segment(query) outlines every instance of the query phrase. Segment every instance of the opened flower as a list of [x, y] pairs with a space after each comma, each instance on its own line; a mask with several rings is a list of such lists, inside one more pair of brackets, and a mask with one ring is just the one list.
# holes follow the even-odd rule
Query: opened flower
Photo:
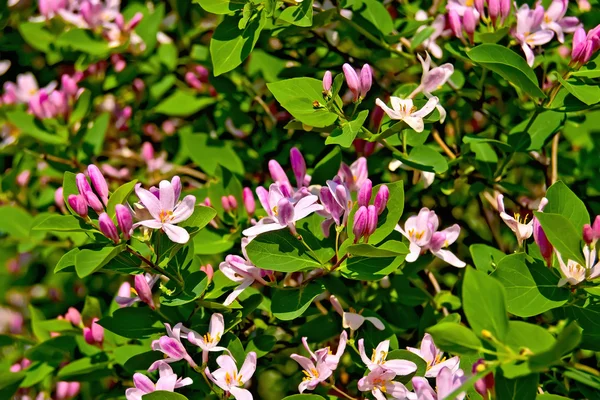
[[436, 347], [430, 334], [426, 333], [421, 343], [420, 349], [409, 347], [406, 349], [417, 355], [427, 362], [427, 370], [424, 377], [433, 378], [437, 376], [442, 368], [448, 368], [453, 372], [459, 371], [460, 359], [456, 356], [446, 360], [443, 356], [443, 352]]
[[[454, 67], [451, 63], [446, 63], [438, 67], [431, 68], [431, 58], [427, 52], [425, 61], [420, 55], [417, 55], [422, 65], [423, 71], [420, 85], [408, 96], [411, 98], [418, 93], [421, 92], [429, 99], [433, 97], [432, 92], [441, 88], [450, 78], [454, 71]], [[446, 117], [446, 112], [439, 102], [437, 103], [436, 108], [440, 114], [440, 122], [443, 123]]]
[[[519, 246], [522, 246], [523, 242], [531, 237], [533, 233], [533, 219], [526, 223], [527, 215], [521, 217], [520, 213], [515, 213], [512, 217], [506, 212], [503, 200], [504, 196], [500, 194], [497, 198], [497, 202], [498, 210], [502, 219], [511, 230], [515, 233]], [[542, 211], [548, 202], [547, 198], [542, 198], [537, 211]]]
[[172, 241], [178, 243], [187, 243], [190, 237], [188, 232], [183, 228], [175, 225], [189, 218], [193, 213], [196, 200], [195, 196], [191, 195], [186, 196], [179, 203], [180, 187], [176, 191], [176, 188], [170, 181], [162, 180], [159, 186], [158, 197], [151, 192], [138, 186], [135, 190], [137, 195], [142, 203], [149, 213], [152, 219], [143, 220], [136, 223], [133, 227], [143, 226], [152, 229], [162, 229]]
[[216, 313], [211, 316], [208, 331], [205, 335], [201, 335], [194, 331], [186, 328], [182, 328], [181, 333], [187, 333], [187, 339], [193, 344], [199, 347], [203, 350], [202, 355], [203, 363], [208, 362], [208, 353], [218, 351], [227, 351], [227, 349], [218, 345], [224, 333], [225, 328], [223, 314]]
[[419, 110], [413, 103], [413, 99], [404, 99], [392, 96], [390, 98], [390, 102], [393, 108], [389, 108], [380, 98], [376, 99], [376, 103], [391, 119], [405, 122], [409, 126], [417, 132], [422, 132], [424, 129], [424, 125], [423, 118], [430, 114], [439, 103], [439, 99], [435, 96], [431, 97], [423, 107]]
[[229, 393], [237, 400], [252, 400], [253, 397], [249, 390], [243, 388], [244, 384], [252, 377], [256, 369], [257, 361], [257, 356], [255, 352], [249, 352], [239, 372], [233, 358], [227, 355], [219, 356], [216, 361], [220, 368], [211, 373], [208, 367], [205, 370], [207, 377], [220, 388]]
[[577, 17], [564, 17], [568, 8], [568, 0], [553, 0], [545, 12], [543, 20], [541, 24], [542, 29], [548, 29], [555, 32], [560, 43], [564, 43], [564, 33], [571, 33], [575, 31], [580, 24]]
[[530, 9], [528, 4], [524, 4], [516, 11], [517, 26], [512, 32], [513, 37], [519, 42], [527, 60], [528, 65], [532, 67], [534, 63], [535, 55], [531, 47], [533, 47], [545, 44], [551, 41], [554, 35], [552, 30], [542, 28], [542, 23], [544, 19], [544, 8], [538, 4], [534, 10]]
[[574, 286], [586, 280], [592, 280], [600, 276], [600, 261], [596, 264], [596, 250], [585, 244], [583, 251], [586, 264], [583, 267], [579, 262], [569, 259], [568, 259], [566, 265], [563, 260], [561, 254], [555, 249], [556, 254], [559, 262], [561, 272], [563, 276], [558, 282], [558, 286], [561, 287], [568, 283], [573, 286]]
[[156, 384], [146, 376], [140, 373], [134, 374], [133, 379], [135, 387], [127, 389], [125, 394], [127, 400], [142, 400], [143, 395], [157, 391], [163, 391], [174, 392], [174, 389], [193, 384], [193, 379], [188, 377], [184, 378], [178, 378], [168, 363], [161, 362], [158, 366], [159, 372], [159, 378]]
[[345, 350], [347, 342], [347, 334], [344, 330], [340, 335], [338, 346], [335, 354], [333, 354], [329, 346], [316, 350], [315, 352], [311, 351], [310, 347], [308, 346], [307, 337], [303, 337], [302, 340], [303, 345], [307, 351], [310, 355], [313, 362], [317, 363], [321, 359], [321, 355], [324, 354], [325, 355], [324, 359], [323, 359], [325, 363], [332, 371], [336, 369], [341, 358]]
[[166, 322], [165, 325], [167, 332], [167, 336], [163, 336], [157, 340], [152, 341], [152, 349], [164, 353], [167, 358], [154, 362], [148, 370], [150, 372], [155, 370], [159, 367], [161, 363], [170, 363], [182, 360], [186, 360], [191, 367], [195, 368], [197, 365], [187, 351], [181, 341], [181, 337], [182, 323], [177, 323], [171, 330], [171, 326]]
[[395, 373], [395, 375], [409, 375], [417, 370], [416, 364], [410, 361], [398, 359], [386, 360], [386, 358], [389, 352], [389, 340], [381, 341], [373, 351], [371, 358], [369, 358], [366, 354], [364, 346], [364, 339], [359, 339], [358, 343], [358, 347], [362, 361], [363, 361], [369, 370], [373, 371], [379, 367], [382, 367]]
[[394, 399], [407, 399], [410, 393], [406, 387], [402, 383], [393, 381], [396, 375], [394, 371], [378, 366], [358, 381], [358, 389], [361, 391], [370, 391], [377, 400], [386, 400], [390, 396]]
[[335, 296], [331, 295], [329, 300], [336, 311], [342, 318], [342, 324], [343, 328], [349, 328], [352, 330], [357, 330], [363, 325], [365, 321], [369, 321], [372, 324], [379, 330], [384, 330], [385, 328], [384, 324], [376, 317], [365, 317], [357, 313], [353, 312], [345, 312], [339, 302]]
[[360, 157], [354, 162], [349, 166], [342, 162], [342, 163], [338, 172], [338, 175], [346, 185], [350, 191], [358, 192], [368, 178], [368, 174], [367, 159], [364, 157]]
[[333, 371], [327, 364], [326, 361], [327, 354], [324, 352], [315, 353], [316, 360], [296, 354], [292, 354], [290, 357], [298, 363], [303, 369], [303, 374], [305, 375], [298, 387], [298, 391], [302, 393], [306, 390], [314, 390], [320, 382], [324, 382], [332, 375]]
[[[420, 377], [413, 377], [412, 382], [416, 395], [416, 400], [444, 400], [455, 390], [459, 388], [466, 380], [464, 376], [464, 372], [460, 369], [455, 372], [446, 367], [440, 370], [436, 380], [436, 390], [433, 389], [426, 378]], [[461, 400], [465, 398], [465, 394], [464, 392], [452, 399], [447, 400]], [[410, 397], [414, 399], [415, 397]]]

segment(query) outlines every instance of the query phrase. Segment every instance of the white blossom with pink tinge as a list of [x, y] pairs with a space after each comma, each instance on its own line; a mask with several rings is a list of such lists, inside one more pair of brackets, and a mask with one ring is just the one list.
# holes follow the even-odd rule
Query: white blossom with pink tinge
[[312, 359], [292, 353], [291, 358], [299, 364], [303, 369], [303, 374], [305, 375], [298, 387], [298, 391], [302, 393], [306, 390], [314, 390], [320, 382], [324, 382], [332, 375], [333, 371], [327, 364], [325, 360], [327, 355], [323, 352], [318, 353], [316, 361]]
[[596, 264], [596, 250], [585, 245], [583, 249], [584, 256], [586, 263], [583, 267], [579, 262], [569, 259], [568, 259], [566, 265], [563, 260], [561, 254], [555, 249], [556, 254], [558, 259], [562, 276], [557, 285], [561, 287], [567, 284], [574, 286], [586, 280], [592, 280], [600, 276], [600, 261]]
[[551, 41], [554, 35], [554, 31], [542, 28], [542, 23], [544, 19], [544, 8], [538, 4], [534, 10], [530, 9], [528, 4], [523, 4], [516, 12], [517, 23], [516, 28], [512, 30], [511, 34], [519, 42], [527, 60], [528, 65], [532, 67], [534, 63], [535, 55], [531, 47], [533, 47], [545, 44]]
[[381, 367], [392, 371], [397, 375], [409, 375], [417, 370], [417, 365], [411, 361], [398, 359], [386, 360], [389, 350], [389, 340], [381, 341], [373, 351], [370, 359], [365, 352], [364, 339], [360, 338], [358, 342], [358, 347], [361, 358], [369, 370], [374, 371], [376, 368]]
[[420, 349], [409, 347], [406, 349], [417, 355], [427, 362], [427, 369], [424, 377], [431, 378], [436, 377], [442, 368], [448, 368], [453, 372], [458, 371], [460, 364], [460, 359], [456, 356], [446, 360], [443, 356], [443, 352], [436, 347], [430, 334], [426, 333], [421, 343]]
[[187, 334], [187, 338], [189, 342], [199, 347], [204, 351], [202, 353], [203, 363], [208, 362], [208, 352], [225, 351], [229, 351], [224, 347], [218, 345], [218, 344], [224, 334], [225, 328], [223, 315], [219, 313], [214, 313], [211, 317], [209, 324], [208, 332], [203, 336], [192, 330], [182, 327], [181, 331], [183, 335]]
[[231, 394], [237, 400], [252, 400], [253, 397], [249, 390], [243, 388], [244, 384], [252, 377], [256, 369], [257, 361], [257, 356], [255, 352], [249, 352], [242, 366], [238, 371], [235, 361], [232, 357], [225, 355], [219, 356], [216, 361], [220, 368], [211, 373], [208, 367], [205, 370], [207, 377], [218, 386], [226, 392]]
[[407, 99], [391, 96], [390, 98], [391, 108], [386, 105], [380, 98], [376, 99], [376, 103], [391, 119], [405, 122], [410, 127], [420, 134], [424, 129], [424, 125], [423, 118], [430, 114], [439, 103], [439, 99], [435, 96], [431, 97], [423, 107], [419, 109], [413, 104], [413, 100], [409, 98]]
[[364, 184], [368, 178], [368, 174], [367, 159], [364, 157], [360, 157], [354, 162], [349, 166], [344, 163], [342, 163], [338, 172], [338, 175], [346, 185], [350, 191], [354, 192], [358, 192]]
[[152, 229], [162, 229], [172, 241], [178, 243], [187, 243], [189, 240], [189, 233], [183, 228], [175, 225], [186, 220], [193, 214], [196, 200], [195, 196], [191, 195], [185, 196], [182, 201], [178, 201], [179, 195], [170, 181], [162, 180], [159, 186], [159, 194], [158, 198], [151, 192], [138, 186], [135, 190], [138, 197], [152, 218], [134, 223], [134, 229], [139, 226], [143, 226]]
[[541, 28], [551, 30], [555, 32], [558, 40], [560, 43], [564, 43], [564, 33], [573, 33], [581, 25], [577, 17], [564, 17], [568, 8], [568, 0], [553, 0], [545, 11], [543, 20], [541, 24]]
[[335, 296], [331, 295], [329, 300], [336, 311], [342, 318], [342, 326], [346, 329], [357, 330], [363, 325], [365, 321], [369, 321], [372, 324], [379, 330], [384, 330], [385, 328], [384, 324], [376, 317], [365, 317], [357, 313], [351, 312], [345, 312], [339, 302]]
[[436, 385], [435, 390], [433, 389], [426, 378], [420, 377], [412, 377], [412, 384], [416, 394], [409, 394], [409, 399], [422, 400], [462, 400], [466, 397], [464, 392], [452, 399], [446, 399], [452, 392], [460, 387], [466, 380], [466, 378], [463, 371], [459, 369], [455, 373], [448, 368], [442, 368], [436, 378]]
[[412, 216], [408, 218], [403, 229], [398, 225], [394, 228], [407, 238], [410, 242], [409, 253], [406, 257], [407, 262], [415, 262], [421, 254], [428, 250], [435, 256], [458, 268], [462, 268], [466, 266], [464, 262], [460, 260], [451, 252], [445, 248], [456, 241], [460, 233], [460, 229], [459, 225], [455, 224], [450, 227], [438, 232], [439, 220], [434, 211], [431, 211], [427, 208], [422, 208], [417, 216]]
[[[417, 55], [422, 65], [423, 72], [420, 85], [408, 96], [412, 98], [416, 93], [421, 92], [429, 99], [433, 98], [432, 92], [441, 88], [450, 78], [454, 71], [454, 68], [452, 64], [448, 63], [443, 64], [437, 67], [431, 68], [431, 58], [427, 52], [425, 60], [419, 55]], [[442, 105], [438, 102], [436, 108], [440, 114], [440, 123], [444, 122], [447, 114]]]
[[174, 389], [193, 384], [193, 379], [188, 377], [179, 379], [170, 366], [170, 365], [164, 362], [160, 362], [158, 366], [159, 372], [159, 378], [156, 384], [153, 382], [146, 376], [140, 373], [134, 374], [133, 379], [135, 388], [130, 388], [126, 390], [126, 400], [142, 400], [143, 395], [157, 391], [165, 391], [174, 392]]
[[[506, 213], [504, 202], [504, 196], [500, 194], [497, 198], [497, 202], [498, 210], [502, 219], [511, 230], [515, 233], [519, 246], [522, 246], [523, 242], [531, 237], [533, 233], [533, 218], [528, 222], [526, 222], [526, 216], [522, 218], [519, 213], [515, 213], [513, 217]], [[542, 198], [537, 211], [542, 211], [548, 202], [547, 198]]]
[[408, 399], [410, 393], [406, 387], [402, 383], [393, 381], [396, 375], [395, 372], [386, 368], [378, 366], [358, 381], [358, 389], [363, 392], [370, 391], [373, 396], [378, 400], [387, 400], [389, 395], [393, 399]]
[[[439, 14], [434, 20], [430, 26], [433, 30], [432, 34], [424, 41], [423, 40], [422, 46], [435, 57], [439, 59], [444, 55], [442, 49], [436, 42], [437, 39], [442, 36], [450, 33], [450, 30], [445, 29], [446, 25], [446, 20], [445, 15]], [[417, 29], [417, 33], [427, 28], [427, 25], [422, 25]], [[419, 20], [417, 17], [421, 18], [417, 14], [415, 19]], [[425, 21], [428, 17], [425, 12]]]

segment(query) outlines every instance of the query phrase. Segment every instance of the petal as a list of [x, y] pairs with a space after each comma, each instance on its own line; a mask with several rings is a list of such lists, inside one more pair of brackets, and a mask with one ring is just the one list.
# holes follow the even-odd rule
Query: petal
[[554, 35], [554, 32], [550, 30], [541, 30], [527, 36], [526, 40], [527, 44], [532, 45], [530, 46], [542, 45], [547, 43], [551, 41]]
[[246, 389], [241, 388], [237, 387], [230, 387], [230, 392], [236, 400], [253, 400], [253, 396], [252, 396], [251, 392]]
[[423, 132], [424, 128], [424, 123], [422, 118], [415, 117], [411, 116], [408, 116], [403, 118], [403, 122], [404, 122], [410, 127], [414, 130], [419, 133]]
[[140, 221], [133, 225], [134, 229], [140, 226], [144, 226], [153, 229], [161, 229], [163, 225], [160, 221], [154, 220], [146, 220], [144, 221]]
[[178, 388], [186, 386], [193, 384], [193, 380], [191, 378], [187, 377], [180, 380], [178, 380], [175, 386], [175, 388]]
[[430, 114], [435, 108], [438, 103], [439, 105], [439, 100], [436, 96], [432, 96], [427, 102], [421, 109], [411, 114], [412, 117], [421, 118], [426, 116]]
[[389, 117], [390, 118], [396, 120], [400, 120], [402, 119], [402, 115], [390, 108], [381, 100], [378, 97], [376, 100], [376, 105], [380, 107]]
[[152, 216], [155, 220], [160, 220], [160, 216], [161, 208], [160, 203], [156, 196], [149, 191], [144, 189], [140, 186], [135, 189], [136, 194], [141, 202]]
[[381, 330], [385, 330], [385, 326], [384, 325], [378, 318], [374, 317], [365, 317], [364, 319], [367, 321], [371, 322], [374, 325], [376, 329]]
[[268, 217], [262, 219], [254, 226], [244, 230], [242, 234], [246, 236], [255, 236], [264, 233], [272, 231], [279, 230], [286, 228], [286, 225], [282, 225], [280, 224], [272, 218]]
[[437, 104], [436, 107], [437, 110], [440, 115], [440, 123], [444, 123], [445, 119], [446, 119], [447, 113], [445, 109], [441, 104]]
[[392, 106], [393, 109], [398, 113], [404, 117], [407, 114], [404, 114], [403, 109], [407, 112], [413, 108], [414, 104], [412, 100], [413, 99], [403, 99], [398, 97], [392, 96], [390, 98], [390, 102]]
[[373, 363], [369, 357], [367, 357], [364, 346], [364, 339], [360, 338], [358, 342], [358, 346], [359, 352], [361, 359], [366, 366], [367, 366], [370, 370], [373, 365]]
[[180, 227], [170, 224], [163, 224], [163, 231], [166, 233], [170, 240], [176, 243], [184, 244], [188, 242], [190, 237], [188, 232], [184, 228]]
[[162, 211], [170, 211], [174, 209], [176, 199], [174, 197], [174, 189], [170, 181], [164, 180], [159, 183], [159, 194], [160, 192], [159, 200]]
[[193, 214], [196, 200], [195, 196], [191, 195], [188, 195], [175, 207], [171, 221], [172, 224], [176, 224], [189, 218]]
[[360, 328], [366, 319], [360, 315], [355, 313], [345, 312], [343, 314], [343, 328], [349, 328], [352, 330], [356, 330]]
[[235, 371], [237, 374], [237, 368], [235, 360], [230, 356], [226, 355], [222, 355], [218, 357], [217, 357], [216, 361], [219, 366], [220, 367], [227, 372], [231, 372], [230, 373]]
[[300, 220], [306, 217], [312, 213], [323, 209], [323, 206], [319, 204], [314, 204], [318, 201], [318, 197], [313, 195], [309, 195], [301, 199], [295, 204], [294, 209], [294, 221]]
[[416, 243], [412, 242], [410, 242], [409, 249], [410, 253], [405, 257], [406, 262], [413, 262], [417, 260], [421, 252], [421, 247], [419, 247]]
[[446, 237], [446, 241], [447, 245], [453, 244], [457, 239], [460, 233], [460, 227], [457, 223], [441, 231], [441, 233], [444, 233]]
[[136, 373], [133, 377], [133, 380], [135, 387], [145, 393], [149, 393], [155, 390], [155, 384], [146, 375], [140, 373]]
[[441, 249], [436, 251], [432, 250], [432, 254], [448, 263], [449, 264], [455, 267], [460, 268], [464, 268], [466, 265], [466, 263], [462, 261], [455, 255], [450, 251], [445, 249]]
[[309, 371], [316, 370], [316, 368], [313, 362], [308, 358], [297, 354], [293, 354], [289, 357], [291, 358], [299, 364], [304, 370]]
[[125, 393], [126, 397], [127, 400], [142, 400], [142, 396], [148, 392], [144, 392], [139, 389], [135, 388], [128, 388]]
[[243, 383], [249, 380], [255, 372], [257, 364], [257, 356], [255, 352], [249, 352], [242, 366], [239, 371], [239, 376]]
[[173, 375], [162, 377], [157, 381], [156, 386], [156, 390], [160, 390], [172, 392], [174, 391], [177, 380], [177, 377], [174, 373]]
[[522, 42], [521, 47], [526, 57], [527, 62], [530, 67], [533, 67], [535, 59], [535, 56], [532, 50], [527, 43], [523, 43]]
[[231, 294], [227, 297], [223, 304], [223, 305], [227, 306], [231, 305], [236, 298], [249, 286], [255, 281], [251, 278], [247, 278], [237, 287], [233, 290]]
[[393, 360], [388, 360], [384, 363], [384, 367], [393, 371], [398, 375], [408, 375], [416, 371], [417, 367], [415, 363], [411, 362], [412, 361], [395, 359]]
[[220, 337], [223, 335], [224, 331], [224, 320], [223, 315], [219, 313], [216, 313], [211, 316], [211, 319], [209, 325], [209, 332], [211, 336], [212, 337], [217, 338], [215, 337]]

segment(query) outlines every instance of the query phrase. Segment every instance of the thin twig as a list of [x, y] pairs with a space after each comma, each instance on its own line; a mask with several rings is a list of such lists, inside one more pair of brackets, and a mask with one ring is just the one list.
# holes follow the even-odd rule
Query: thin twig
[[549, 183], [554, 184], [558, 179], [558, 148], [560, 137], [560, 133], [556, 133], [556, 134], [553, 139], [552, 144], [551, 170], [551, 182]]
[[433, 129], [432, 134], [435, 140], [449, 157], [452, 159], [456, 159], [456, 156], [449, 147], [448, 147], [439, 134], [438, 130], [434, 130]]
[[[425, 272], [433, 287], [436, 294], [440, 292], [441, 290], [439, 283], [432, 272], [426, 269]], [[442, 311], [444, 315], [444, 316], [448, 316], [449, 314], [448, 310], [444, 307], [442, 307]]]

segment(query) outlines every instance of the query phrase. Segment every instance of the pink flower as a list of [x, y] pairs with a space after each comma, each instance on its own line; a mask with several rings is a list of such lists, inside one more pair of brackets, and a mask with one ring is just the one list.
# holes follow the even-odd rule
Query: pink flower
[[367, 357], [364, 346], [364, 339], [360, 338], [358, 342], [359, 353], [362, 360], [370, 371], [374, 371], [376, 369], [381, 367], [392, 372], [396, 375], [409, 375], [417, 370], [416, 364], [410, 361], [398, 359], [386, 360], [386, 358], [389, 352], [389, 340], [381, 341], [373, 351], [371, 358]]
[[303, 373], [305, 376], [298, 387], [298, 391], [302, 393], [306, 390], [314, 390], [320, 382], [324, 382], [331, 376], [333, 371], [327, 364], [325, 360], [327, 355], [325, 352], [321, 352], [315, 355], [316, 361], [297, 354], [292, 354], [290, 357], [298, 363], [303, 369]]
[[443, 352], [436, 347], [430, 334], [426, 333], [421, 343], [420, 349], [409, 347], [406, 349], [417, 355], [427, 362], [427, 369], [425, 377], [429, 378], [433, 378], [437, 376], [442, 368], [448, 368], [453, 372], [458, 371], [460, 362], [459, 357], [453, 357], [447, 360], [443, 356]]
[[224, 332], [225, 328], [223, 314], [216, 313], [211, 316], [208, 332], [204, 335], [201, 335], [194, 331], [186, 328], [182, 328], [182, 333], [187, 333], [187, 339], [193, 344], [201, 348], [203, 351], [202, 355], [204, 363], [208, 362], [208, 353], [218, 351], [228, 351], [227, 349], [218, 345]]
[[[512, 217], [508, 214], [506, 212], [503, 200], [504, 196], [500, 194], [497, 197], [498, 210], [502, 219], [506, 224], [515, 234], [519, 244], [519, 246], [522, 246], [523, 242], [531, 237], [533, 233], [533, 219], [526, 223], [527, 215], [521, 219], [521, 215], [519, 213], [515, 213]], [[543, 198], [540, 202], [538, 209], [538, 211], [542, 211], [548, 202], [547, 198]]]
[[412, 382], [416, 396], [416, 400], [461, 400], [465, 398], [465, 393], [462, 393], [453, 399], [447, 399], [447, 396], [460, 387], [466, 380], [463, 371], [459, 369], [458, 371], [453, 372], [448, 368], [442, 368], [436, 378], [436, 391], [431, 387], [427, 379], [422, 377], [413, 377]]
[[138, 186], [135, 190], [141, 202], [153, 218], [137, 222], [133, 227], [144, 226], [151, 229], [162, 229], [172, 241], [178, 243], [187, 243], [190, 237], [187, 231], [184, 228], [174, 225], [189, 218], [193, 214], [196, 198], [192, 195], [185, 196], [179, 203], [180, 188], [177, 192], [171, 181], [162, 180], [159, 186], [159, 196], [158, 198], [149, 191]]
[[554, 35], [552, 30], [542, 28], [542, 23], [544, 19], [544, 9], [541, 5], [537, 5], [535, 9], [531, 10], [527, 4], [523, 4], [516, 12], [517, 26], [512, 32], [513, 37], [520, 43], [522, 49], [525, 54], [528, 65], [533, 67], [535, 55], [531, 47], [545, 44], [551, 41]]
[[125, 394], [127, 400], [142, 400], [142, 396], [157, 390], [173, 392], [174, 389], [193, 384], [193, 379], [188, 377], [184, 378], [178, 378], [168, 363], [159, 361], [158, 367], [159, 371], [159, 378], [155, 385], [147, 376], [140, 373], [134, 374], [133, 379], [135, 387], [127, 389]]
[[446, 6], [446, 11], [455, 11], [458, 15], [462, 17], [467, 10], [473, 10], [476, 14], [477, 18], [479, 18], [479, 12], [475, 9], [473, 0], [449, 0]]
[[353, 163], [349, 166], [342, 162], [339, 172], [338, 170], [338, 175], [346, 185], [350, 191], [358, 192], [365, 182], [368, 177], [367, 159], [364, 157], [360, 157]]
[[457, 224], [438, 232], [439, 220], [434, 211], [431, 211], [427, 208], [422, 208], [417, 216], [408, 217], [403, 230], [398, 224], [395, 229], [407, 238], [410, 242], [409, 248], [410, 252], [406, 257], [406, 262], [412, 262], [416, 261], [421, 253], [428, 250], [437, 257], [458, 268], [463, 268], [466, 264], [460, 260], [451, 251], [443, 249], [455, 242], [458, 237], [460, 232], [460, 228]]
[[71, 382], [59, 381], [56, 385], [55, 400], [67, 400], [75, 398], [79, 394], [81, 385], [80, 382]]
[[419, 111], [414, 105], [412, 99], [403, 99], [391, 95], [390, 100], [392, 108], [388, 107], [380, 98], [376, 99], [376, 103], [391, 119], [405, 122], [406, 124], [417, 132], [422, 132], [424, 129], [424, 125], [423, 118], [430, 114], [439, 103], [439, 99], [433, 95]]
[[152, 341], [152, 349], [156, 351], [160, 351], [165, 354], [167, 358], [154, 362], [148, 370], [150, 372], [155, 370], [163, 363], [170, 363], [182, 360], [186, 360], [192, 368], [198, 367], [197, 365], [187, 351], [181, 341], [181, 337], [182, 323], [177, 323], [171, 330], [171, 326], [166, 322], [165, 325], [167, 332], [167, 336], [163, 336], [157, 340]]
[[579, 26], [575, 31], [573, 38], [573, 46], [571, 56], [573, 61], [580, 66], [586, 64], [594, 53], [600, 48], [600, 24], [593, 29], [589, 30], [587, 34], [582, 26]]
[[252, 400], [253, 396], [248, 390], [243, 388], [244, 384], [250, 380], [256, 370], [257, 360], [257, 356], [255, 352], [249, 352], [242, 366], [239, 371], [233, 358], [227, 355], [219, 356], [216, 361], [220, 368], [211, 373], [208, 367], [205, 370], [207, 377], [218, 386], [225, 391], [229, 393], [237, 400]]
[[553, 0], [544, 14], [544, 18], [541, 24], [541, 28], [551, 30], [555, 32], [560, 43], [564, 43], [564, 33], [573, 33], [580, 25], [579, 21], [577, 17], [564, 17], [568, 8], [568, 0]]
[[338, 314], [342, 317], [342, 324], [343, 328], [348, 328], [354, 331], [359, 329], [363, 325], [365, 321], [369, 321], [372, 324], [379, 330], [384, 330], [385, 328], [384, 324], [376, 317], [365, 317], [359, 314], [352, 312], [345, 312], [339, 302], [335, 296], [331, 295], [330, 297], [330, 301], [332, 305]]
[[[135, 290], [133, 290], [129, 284], [123, 291], [119, 290], [119, 292], [115, 299], [118, 304], [125, 307], [130, 306], [136, 302], [141, 301], [149, 305], [153, 310], [155, 307], [152, 294], [152, 287], [157, 283], [160, 278], [160, 275], [155, 275], [148, 273], [135, 275], [134, 279], [135, 285]], [[131, 297], [132, 291], [135, 296]]]
[[[442, 48], [436, 43], [436, 39], [443, 35], [448, 31], [445, 30], [446, 24], [446, 19], [443, 14], [439, 14], [434, 20], [430, 26], [434, 29], [431, 35], [422, 44], [423, 47], [435, 57], [439, 59], [443, 56]], [[423, 25], [417, 29], [417, 33], [421, 31], [427, 27]]]
[[[431, 68], [431, 58], [427, 52], [425, 61], [420, 55], [417, 55], [422, 65], [423, 72], [420, 85], [413, 91], [409, 97], [413, 97], [416, 93], [421, 92], [429, 99], [433, 97], [432, 92], [441, 88], [449, 79], [454, 72], [454, 68], [452, 64], [446, 63], [438, 67]], [[443, 123], [446, 116], [446, 112], [439, 102], [437, 103], [436, 108], [440, 114], [440, 122]]]
[[104, 337], [104, 328], [96, 322], [100, 319], [94, 317], [90, 326], [88, 327], [84, 327], [83, 331], [83, 335], [85, 340], [88, 344], [102, 344]]
[[558, 286], [561, 287], [568, 283], [573, 286], [577, 285], [586, 280], [592, 280], [600, 276], [600, 261], [596, 264], [596, 250], [585, 245], [583, 249], [584, 256], [586, 263], [584, 267], [576, 261], [568, 259], [566, 265], [561, 255], [556, 249], [554, 250], [557, 256], [559, 262], [561, 273], [563, 277], [558, 281]]
[[407, 399], [410, 392], [408, 390], [402, 383], [392, 381], [396, 375], [394, 371], [378, 366], [358, 381], [358, 389], [361, 391], [370, 391], [377, 400], [387, 400], [388, 396], [390, 396], [395, 399]]

